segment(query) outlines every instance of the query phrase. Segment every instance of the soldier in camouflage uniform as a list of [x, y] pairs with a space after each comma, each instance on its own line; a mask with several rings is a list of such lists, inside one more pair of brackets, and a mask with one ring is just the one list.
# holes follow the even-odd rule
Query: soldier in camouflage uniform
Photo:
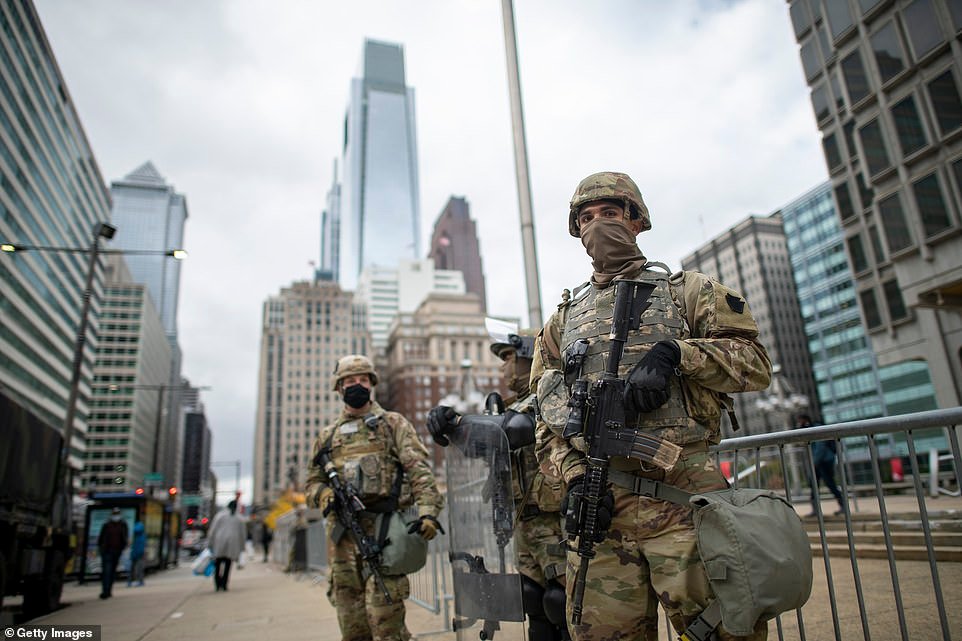
[[[635, 183], [625, 174], [606, 172], [589, 176], [580, 183], [570, 203], [569, 233], [583, 242], [594, 269], [590, 282], [566, 295], [539, 335], [531, 378], [543, 414], [537, 430], [539, 460], [559, 472], [567, 486], [562, 509], [568, 522], [576, 520], [583, 491], [585, 441], [579, 435], [566, 442], [561, 435], [567, 416], [568, 391], [563, 382], [562, 355], [567, 347], [582, 337], [590, 341], [582, 372], [592, 382], [602, 375], [608, 350], [616, 279], [642, 280], [655, 285], [648, 310], [641, 317], [641, 328], [629, 333], [618, 375], [627, 381], [626, 404], [639, 415], [637, 426], [684, 448], [677, 462], [669, 471], [623, 457], [612, 457], [609, 470], [610, 493], [599, 509], [599, 521], [607, 534], [589, 565], [582, 623], [570, 629], [576, 641], [611, 639], [657, 639], [657, 607], [660, 602], [677, 631], [683, 631], [713, 598], [695, 542], [692, 515], [688, 507], [635, 494], [631, 489], [634, 476], [658, 480], [693, 493], [723, 488], [726, 484], [707, 448], [720, 440], [721, 409], [731, 409], [729, 393], [764, 390], [770, 382], [771, 364], [745, 299], [713, 278], [691, 271], [671, 273], [664, 265], [647, 261], [637, 245], [636, 235], [651, 228], [649, 212]], [[577, 553], [568, 551], [569, 616]], [[767, 639], [767, 624], [759, 621], [750, 639]], [[736, 638], [719, 628], [718, 635], [724, 640]], [[570, 537], [578, 523], [565, 522]]]
[[490, 346], [491, 350], [502, 362], [502, 374], [507, 387], [516, 395], [505, 400], [509, 406], [501, 422], [477, 420], [485, 417], [462, 416], [448, 406], [439, 406], [429, 411], [428, 426], [436, 443], [445, 447], [449, 442], [447, 437], [456, 429], [504, 429], [511, 448], [511, 469], [513, 496], [516, 512], [514, 536], [515, 564], [522, 577], [522, 598], [528, 622], [528, 641], [566, 641], [570, 638], [567, 628], [564, 585], [566, 566], [561, 524], [560, 505], [562, 490], [560, 477], [545, 474], [540, 468], [534, 452], [535, 398], [530, 392], [529, 378], [534, 350], [534, 330], [526, 330], [507, 336], [507, 342], [497, 341]]
[[[410, 422], [398, 413], [385, 410], [371, 398], [371, 391], [378, 381], [372, 362], [366, 356], [350, 355], [339, 360], [332, 378], [333, 389], [343, 397], [344, 407], [336, 422], [324, 428], [315, 441], [306, 486], [307, 505], [324, 508], [326, 516], [330, 511], [333, 494], [317, 457], [322, 448], [327, 449], [341, 479], [354, 485], [368, 511], [362, 514], [361, 524], [369, 535], [376, 537], [374, 522], [378, 513], [387, 513], [418, 503], [420, 535], [431, 540], [440, 528], [436, 517], [442, 509], [443, 501], [428, 463], [428, 453]], [[352, 540], [331, 518], [328, 524], [328, 558], [330, 562], [328, 597], [336, 609], [343, 641], [381, 641], [412, 638], [404, 623], [405, 611], [404, 601], [409, 595], [409, 583], [406, 575], [382, 576], [391, 598], [390, 604], [368, 572]]]

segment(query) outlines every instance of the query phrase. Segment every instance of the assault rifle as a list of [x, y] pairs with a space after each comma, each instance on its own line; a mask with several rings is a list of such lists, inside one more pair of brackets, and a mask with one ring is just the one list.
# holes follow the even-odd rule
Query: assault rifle
[[323, 449], [318, 453], [317, 460], [327, 476], [328, 483], [334, 492], [333, 507], [337, 521], [350, 534], [361, 557], [389, 605], [393, 601], [380, 573], [381, 548], [377, 541], [366, 533], [359, 520], [359, 515], [367, 509], [358, 496], [356, 489], [350, 484], [342, 481], [331, 459], [329, 451]]
[[637, 423], [637, 416], [629, 416], [625, 406], [626, 382], [617, 376], [629, 330], [639, 329], [641, 315], [651, 304], [647, 301], [656, 286], [639, 281], [619, 280], [615, 282], [616, 290], [608, 354], [604, 374], [591, 384], [581, 371], [588, 351], [588, 340], [581, 339], [569, 346], [564, 356], [566, 378], [577, 377], [571, 385], [571, 393], [568, 404], [569, 414], [562, 436], [567, 439], [577, 436], [583, 437], [587, 446], [586, 467], [577, 533], [578, 544], [576, 550], [580, 560], [572, 595], [572, 624], [580, 624], [588, 564], [595, 555], [594, 546], [606, 534], [598, 526], [597, 519], [599, 506], [608, 491], [608, 473], [610, 459], [615, 456], [633, 458], [670, 470], [682, 450], [678, 446], [629, 426]]

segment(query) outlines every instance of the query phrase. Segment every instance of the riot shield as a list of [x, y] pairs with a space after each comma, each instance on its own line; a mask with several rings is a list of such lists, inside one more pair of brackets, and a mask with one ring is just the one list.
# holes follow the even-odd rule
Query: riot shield
[[489, 422], [471, 425], [471, 416], [465, 416], [460, 426], [465, 427], [452, 436], [450, 445], [445, 448], [448, 488], [450, 554], [455, 602], [454, 626], [459, 641], [471, 639], [493, 639], [497, 630], [511, 630], [504, 638], [523, 638], [523, 625], [514, 622], [524, 622], [520, 576], [515, 569], [512, 537], [515, 517], [512, 489], [509, 445], [504, 433], [497, 424]]

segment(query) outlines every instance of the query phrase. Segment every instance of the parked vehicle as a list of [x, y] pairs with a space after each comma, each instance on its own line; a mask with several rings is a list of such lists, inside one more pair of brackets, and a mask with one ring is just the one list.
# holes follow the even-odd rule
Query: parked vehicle
[[24, 403], [14, 400], [13, 393], [0, 388], [0, 425], [3, 431], [3, 445], [0, 449], [0, 604], [4, 595], [23, 594], [23, 612], [32, 618], [59, 608], [66, 564], [71, 555], [68, 501], [60, 473], [60, 459], [63, 440], [59, 430], [47, 424], [26, 408]]

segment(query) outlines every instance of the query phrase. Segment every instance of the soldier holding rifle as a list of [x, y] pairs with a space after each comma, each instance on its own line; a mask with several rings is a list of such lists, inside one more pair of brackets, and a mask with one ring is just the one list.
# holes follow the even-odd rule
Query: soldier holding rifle
[[[581, 181], [570, 203], [569, 233], [582, 241], [594, 268], [590, 281], [566, 296], [539, 336], [531, 378], [541, 405], [537, 448], [542, 463], [559, 471], [567, 486], [563, 509], [569, 545], [566, 587], [572, 637], [578, 641], [609, 639], [657, 639], [657, 608], [659, 601], [679, 634], [695, 621], [713, 598], [696, 545], [691, 511], [689, 507], [652, 497], [650, 480], [691, 492], [704, 492], [726, 486], [707, 448], [720, 440], [720, 416], [725, 409], [734, 420], [729, 394], [764, 389], [770, 382], [771, 365], [744, 297], [700, 272], [671, 272], [662, 264], [648, 261], [635, 242], [638, 234], [651, 228], [649, 212], [635, 183], [625, 174], [604, 171]], [[750, 639], [767, 639], [767, 625], [758, 623]], [[721, 640], [737, 638], [718, 628]]]
[[404, 623], [405, 611], [404, 600], [409, 596], [409, 582], [404, 574], [391, 575], [382, 571], [380, 555], [386, 540], [374, 523], [385, 523], [391, 513], [417, 503], [419, 519], [411, 525], [411, 532], [418, 532], [426, 540], [432, 539], [441, 528], [437, 520], [443, 501], [428, 463], [428, 453], [409, 421], [396, 412], [385, 411], [372, 397], [372, 389], [377, 383], [377, 375], [371, 361], [363, 355], [350, 355], [339, 359], [332, 378], [332, 387], [343, 399], [344, 407], [337, 421], [323, 429], [315, 441], [306, 487], [308, 505], [322, 508], [328, 519], [328, 558], [330, 562], [328, 597], [336, 609], [343, 641], [374, 641], [412, 638]]

